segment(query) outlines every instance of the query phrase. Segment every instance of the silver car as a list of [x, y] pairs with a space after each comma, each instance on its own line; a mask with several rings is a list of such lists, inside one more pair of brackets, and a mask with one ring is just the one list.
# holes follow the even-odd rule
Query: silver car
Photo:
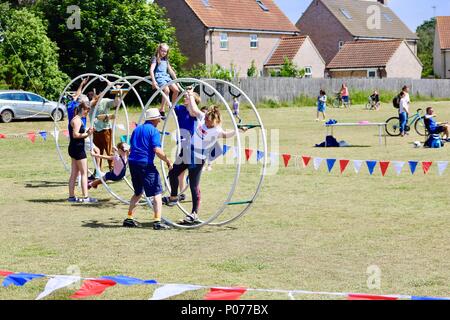
[[56, 102], [50, 101], [34, 93], [15, 90], [0, 90], [0, 121], [6, 123], [10, 122], [14, 119], [51, 118], [57, 121], [62, 121], [67, 114], [65, 106]]

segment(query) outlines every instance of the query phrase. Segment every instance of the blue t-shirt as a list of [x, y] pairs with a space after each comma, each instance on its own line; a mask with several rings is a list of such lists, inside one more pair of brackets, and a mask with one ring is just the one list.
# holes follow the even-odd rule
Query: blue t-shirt
[[132, 134], [130, 141], [131, 149], [129, 159], [129, 163], [140, 163], [149, 164], [153, 165], [155, 156], [154, 148], [161, 147], [161, 137], [160, 133], [156, 127], [149, 121], [148, 121], [143, 124], [137, 127]]
[[[76, 106], [77, 108], [79, 104], [79, 103], [75, 101], [70, 101], [67, 105], [67, 109], [69, 125], [68, 125], [70, 130], [70, 123], [74, 116]], [[87, 122], [86, 117], [82, 117], [82, 121], [85, 127]]]
[[183, 139], [187, 137], [183, 137], [183, 129], [189, 132], [191, 136], [193, 135], [196, 127], [196, 123], [197, 119], [196, 117], [192, 117], [187, 109], [184, 105], [177, 105], [174, 109], [177, 117], [178, 119], [179, 127], [181, 131], [181, 135]]
[[431, 117], [428, 118], [429, 124], [429, 129], [430, 133], [433, 133], [437, 130], [438, 126], [435, 120]]

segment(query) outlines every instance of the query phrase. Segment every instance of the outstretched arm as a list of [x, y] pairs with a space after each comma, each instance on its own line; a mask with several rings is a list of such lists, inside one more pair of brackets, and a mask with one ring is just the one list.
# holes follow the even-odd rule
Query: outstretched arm
[[76, 101], [81, 95], [83, 91], [84, 86], [88, 83], [89, 77], [88, 77], [84, 79], [83, 79], [79, 87], [73, 97], [74, 98], [72, 99]]
[[154, 148], [155, 155], [160, 159], [165, 162], [166, 162], [167, 165], [170, 171], [171, 169], [172, 171], [173, 165], [172, 161], [168, 158], [164, 152], [160, 147], [155, 147], [157, 148]]
[[186, 106], [190, 115], [197, 118], [202, 114], [201, 110], [199, 109], [197, 104], [193, 95], [193, 88], [190, 88], [186, 90], [186, 95], [188, 98], [190, 102], [188, 106]]

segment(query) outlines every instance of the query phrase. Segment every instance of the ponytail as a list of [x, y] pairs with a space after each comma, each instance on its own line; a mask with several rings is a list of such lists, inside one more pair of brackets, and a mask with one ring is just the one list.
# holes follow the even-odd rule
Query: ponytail
[[206, 117], [207, 119], [212, 121], [217, 125], [221, 124], [222, 120], [220, 110], [218, 106], [214, 105], [213, 105], [209, 107], [207, 112], [206, 113]]

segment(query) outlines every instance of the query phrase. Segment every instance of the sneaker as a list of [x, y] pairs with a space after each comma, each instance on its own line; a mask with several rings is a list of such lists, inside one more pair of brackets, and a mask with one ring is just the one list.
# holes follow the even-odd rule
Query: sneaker
[[208, 165], [207, 170], [208, 171], [212, 171], [212, 166]]
[[153, 225], [153, 229], [156, 230], [169, 230], [171, 229], [170, 226], [169, 226], [162, 222], [154, 222]]
[[88, 181], [92, 181], [96, 180], [96, 178], [95, 174], [92, 174], [92, 175], [88, 177]]
[[128, 218], [123, 221], [123, 227], [132, 228], [140, 228], [141, 226], [141, 224], [137, 221], [133, 219]]
[[98, 203], [98, 200], [95, 198], [88, 197], [86, 198], [79, 198], [79, 202], [84, 203]]
[[186, 215], [186, 217], [184, 219], [179, 222], [179, 224], [184, 225], [191, 225], [198, 224], [200, 223], [198, 219], [198, 215], [196, 213], [192, 213], [188, 215]]
[[79, 199], [76, 197], [70, 197], [66, 200], [71, 203], [75, 203], [79, 202]]
[[321, 119], [318, 118], [316, 118], [315, 121], [317, 122]]
[[179, 197], [179, 201], [181, 202], [186, 200], [186, 195], [184, 194], [180, 194]]
[[162, 197], [162, 202], [165, 206], [166, 205], [170, 207], [174, 207], [173, 206], [177, 205], [178, 201], [179, 200], [170, 200], [170, 197], [166, 196], [164, 197]]

